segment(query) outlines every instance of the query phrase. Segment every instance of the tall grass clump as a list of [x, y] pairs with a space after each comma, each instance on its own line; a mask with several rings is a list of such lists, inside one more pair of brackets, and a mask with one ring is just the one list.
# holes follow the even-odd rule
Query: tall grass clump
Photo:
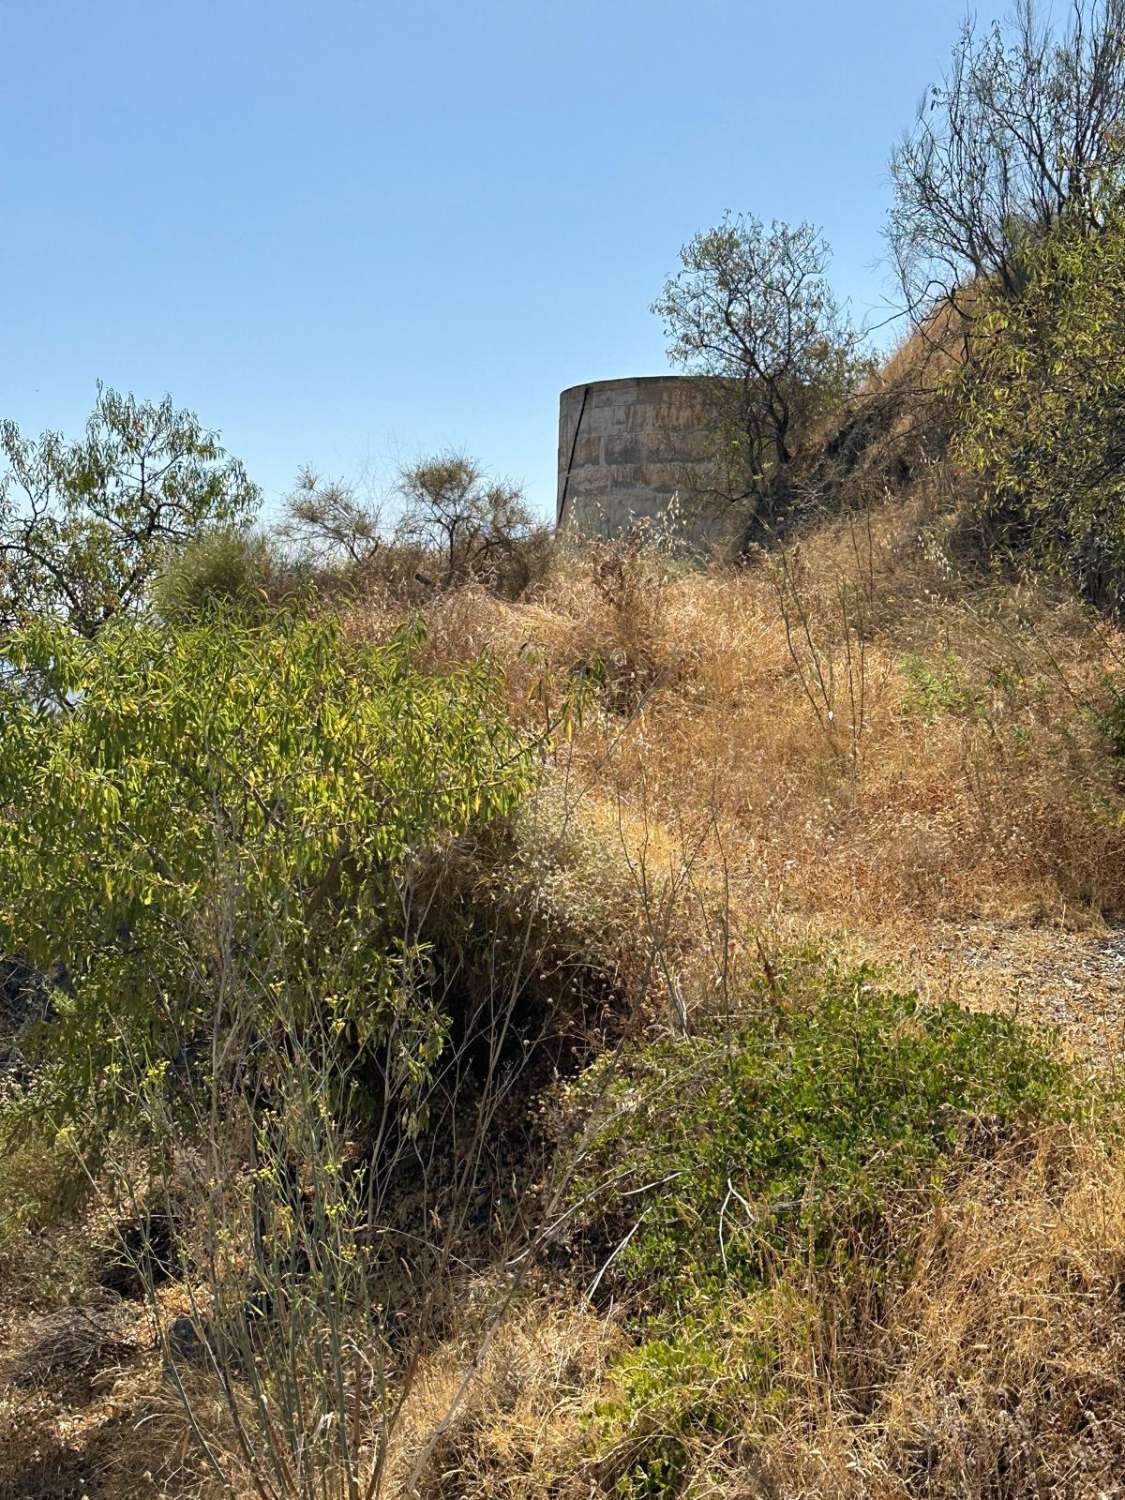
[[299, 560], [285, 555], [274, 538], [267, 532], [220, 528], [202, 532], [165, 556], [163, 567], [153, 581], [152, 598], [157, 612], [165, 622], [180, 625], [199, 621], [211, 613], [224, 610], [246, 616], [262, 615], [279, 606], [298, 604], [312, 592], [312, 571]]

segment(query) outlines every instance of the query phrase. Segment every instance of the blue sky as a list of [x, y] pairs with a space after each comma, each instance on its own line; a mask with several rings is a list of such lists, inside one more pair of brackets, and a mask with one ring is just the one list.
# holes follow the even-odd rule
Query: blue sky
[[275, 504], [303, 462], [331, 475], [387, 474], [397, 463], [452, 444], [476, 454], [492, 472], [522, 481], [542, 513], [553, 512], [558, 391], [577, 382], [666, 369], [662, 330], [649, 309], [684, 240], [731, 210], [820, 223], [835, 249], [833, 279], [859, 319], [877, 319], [890, 289], [881, 246], [890, 149], [948, 55], [965, 8], [961, 0], [557, 0], [100, 0], [0, 0], [0, 108], [4, 221], [0, 241], [0, 411], [30, 431], [79, 429], [100, 380], [154, 399], [167, 391], [219, 430]]

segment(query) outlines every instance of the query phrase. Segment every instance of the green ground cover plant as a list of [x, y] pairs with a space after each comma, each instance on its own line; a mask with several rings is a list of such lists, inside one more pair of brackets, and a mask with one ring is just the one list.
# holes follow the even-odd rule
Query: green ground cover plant
[[[760, 997], [766, 1001], [733, 1025], [651, 1045], [630, 1056], [597, 1105], [599, 1123], [576, 1197], [590, 1196], [599, 1208], [586, 1222], [613, 1248], [615, 1275], [642, 1294], [642, 1305], [655, 1314], [678, 1319], [698, 1298], [769, 1285], [794, 1266], [831, 1264], [871, 1237], [910, 1195], [931, 1196], [958, 1158], [1033, 1122], [1079, 1107], [1080, 1090], [1067, 1064], [1028, 1028], [1010, 1017], [969, 1012], [950, 1002], [922, 1007], [914, 995], [885, 988], [872, 970], [841, 971], [830, 965], [824, 975]], [[605, 1086], [596, 1068], [581, 1086], [592, 1093]]]

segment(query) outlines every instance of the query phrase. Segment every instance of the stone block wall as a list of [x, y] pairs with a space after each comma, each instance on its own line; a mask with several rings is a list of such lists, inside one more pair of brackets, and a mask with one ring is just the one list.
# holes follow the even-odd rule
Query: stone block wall
[[564, 390], [560, 399], [557, 529], [561, 535], [614, 536], [624, 534], [640, 520], [667, 524], [687, 544], [707, 548], [723, 541], [730, 524], [727, 509], [709, 492], [711, 442], [701, 381], [691, 377], [656, 376], [594, 382]]

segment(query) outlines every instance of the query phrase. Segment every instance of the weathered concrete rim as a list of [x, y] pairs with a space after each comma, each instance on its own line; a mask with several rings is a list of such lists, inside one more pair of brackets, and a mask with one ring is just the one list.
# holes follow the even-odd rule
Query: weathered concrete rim
[[698, 376], [671, 373], [664, 375], [627, 376], [580, 382], [560, 391], [559, 400], [586, 391], [593, 391], [613, 387], [665, 385], [673, 383], [683, 383], [695, 385], [717, 378], [712, 376]]

